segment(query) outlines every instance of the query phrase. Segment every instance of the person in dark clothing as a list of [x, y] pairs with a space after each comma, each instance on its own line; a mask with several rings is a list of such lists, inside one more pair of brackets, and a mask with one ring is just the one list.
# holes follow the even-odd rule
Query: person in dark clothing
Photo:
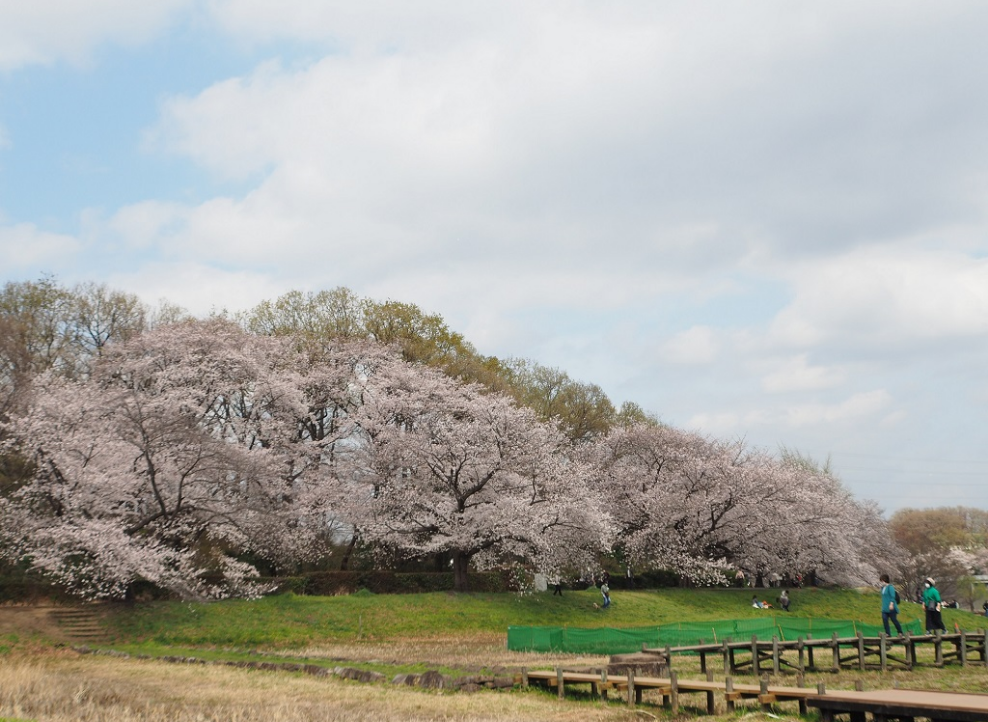
[[937, 630], [946, 631], [941, 615], [942, 603], [939, 592], [936, 588], [934, 578], [927, 578], [924, 584], [923, 603], [926, 614], [926, 630], [929, 635]]

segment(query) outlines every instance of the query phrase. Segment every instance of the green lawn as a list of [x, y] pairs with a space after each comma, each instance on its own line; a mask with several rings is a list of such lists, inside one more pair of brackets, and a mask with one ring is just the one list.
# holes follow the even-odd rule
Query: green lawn
[[[163, 647], [289, 650], [323, 642], [358, 642], [506, 633], [508, 626], [635, 627], [692, 621], [737, 619], [785, 613], [778, 610], [760, 610], [750, 607], [751, 590], [703, 589], [670, 589], [643, 591], [612, 590], [613, 605], [607, 610], [594, 609], [593, 603], [600, 600], [596, 589], [581, 591], [566, 591], [561, 598], [547, 593], [525, 594], [463, 594], [441, 593], [401, 595], [377, 595], [365, 593], [334, 597], [274, 596], [252, 601], [234, 600], [206, 603], [159, 602], [116, 608], [107, 620], [111, 639], [120, 644]], [[791, 591], [793, 616], [881, 623], [878, 592], [870, 590], [798, 589]], [[987, 619], [961, 610], [944, 610], [945, 623], [951, 631], [956, 621], [963, 629], [985, 629]], [[918, 604], [903, 603], [900, 620], [922, 619], [923, 612]], [[759, 596], [774, 603], [778, 590], [761, 590]]]

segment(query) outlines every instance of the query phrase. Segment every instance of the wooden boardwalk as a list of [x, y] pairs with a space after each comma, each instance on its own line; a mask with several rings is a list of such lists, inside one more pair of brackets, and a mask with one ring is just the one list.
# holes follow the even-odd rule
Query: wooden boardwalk
[[972, 663], [988, 666], [985, 631], [948, 634], [888, 636], [865, 637], [859, 633], [856, 637], [840, 638], [835, 634], [830, 639], [762, 640], [752, 637], [751, 641], [725, 641], [720, 643], [660, 648], [643, 647], [643, 652], [664, 658], [671, 668], [673, 655], [695, 654], [700, 657], [701, 672], [706, 673], [708, 669], [708, 657], [721, 657], [724, 674], [749, 673], [759, 676], [763, 671], [778, 674], [785, 668], [800, 673], [808, 671], [838, 671], [842, 669], [879, 669], [886, 671], [891, 668], [911, 669], [919, 664], [917, 652], [925, 646], [932, 650], [933, 665], [939, 667], [953, 663], [965, 666]]
[[731, 678], [718, 682], [711, 679], [709, 674], [707, 680], [679, 680], [674, 672], [668, 677], [639, 676], [630, 670], [624, 675], [609, 675], [605, 670], [600, 673], [557, 670], [524, 670], [516, 676], [516, 683], [526, 686], [537, 683], [556, 689], [560, 698], [564, 697], [566, 685], [587, 685], [595, 696], [606, 702], [610, 691], [623, 697], [631, 707], [642, 702], [642, 693], [647, 690], [658, 692], [662, 699], [662, 705], [678, 713], [680, 695], [694, 693], [705, 694], [706, 710], [714, 714], [717, 700], [722, 699], [728, 711], [733, 709], [737, 701], [743, 699], [758, 699], [764, 709], [768, 709], [777, 701], [796, 701], [802, 714], [807, 712], [806, 700], [820, 692], [814, 688], [775, 686], [763, 681], [758, 684], [735, 683]]
[[890, 719], [905, 720], [923, 718], [937, 721], [982, 722], [988, 719], [988, 695], [898, 689], [866, 692], [839, 691], [810, 698], [808, 704], [820, 710], [821, 722], [831, 722], [839, 715], [848, 715], [852, 722], [865, 722], [867, 714], [871, 714], [873, 720], [882, 721]]
[[721, 700], [728, 711], [733, 710], [737, 701], [744, 699], [757, 699], [763, 710], [769, 711], [776, 702], [795, 701], [804, 716], [810, 707], [819, 708], [822, 722], [833, 722], [836, 717], [847, 715], [851, 722], [865, 722], [869, 713], [875, 722], [890, 720], [910, 721], [920, 718], [941, 722], [988, 722], [988, 695], [898, 689], [867, 692], [842, 690], [827, 692], [821, 684], [818, 688], [775, 686], [763, 680], [758, 684], [735, 683], [730, 677], [722, 681], [713, 681], [709, 672], [707, 680], [680, 680], [673, 671], [669, 677], [637, 676], [631, 669], [624, 675], [610, 675], [606, 672], [568, 671], [558, 667], [554, 670], [523, 670], [515, 679], [516, 684], [527, 686], [535, 682], [556, 689], [559, 697], [564, 698], [566, 686], [585, 685], [603, 702], [607, 702], [610, 692], [625, 699], [630, 708], [641, 703], [643, 692], [649, 690], [660, 694], [662, 706], [678, 715], [681, 695], [694, 693], [705, 695], [706, 711], [711, 714], [717, 713], [717, 701]]

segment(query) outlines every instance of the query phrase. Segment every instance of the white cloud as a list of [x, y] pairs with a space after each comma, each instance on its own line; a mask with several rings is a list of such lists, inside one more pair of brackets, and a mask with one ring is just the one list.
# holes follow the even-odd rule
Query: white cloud
[[71, 236], [43, 231], [30, 223], [22, 223], [10, 226], [0, 226], [0, 266], [8, 272], [15, 271], [28, 271], [35, 267], [40, 266], [52, 269], [61, 268], [71, 264], [73, 260], [82, 250], [82, 245], [79, 240]]
[[416, 47], [434, 48], [474, 39], [478, 34], [495, 33], [531, 8], [532, 4], [513, 0], [494, 2], [477, 1], [466, 4], [449, 0], [426, 0], [414, 3], [397, 3], [386, 0], [365, 0], [357, 4], [345, 0], [207, 0], [207, 5], [215, 22], [228, 33], [243, 40], [260, 43], [281, 40], [334, 42], [348, 51], [391, 51]]
[[[158, 244], [165, 244], [176, 232], [187, 224], [190, 210], [181, 204], [155, 201], [145, 201], [121, 208], [105, 224], [106, 230], [123, 241], [124, 246], [130, 249], [146, 249]], [[100, 218], [94, 218], [90, 221], [95, 227], [103, 223]]]
[[195, 0], [155, 0], [151, 2], [134, 2], [130, 0], [32, 0], [0, 0], [0, 71], [16, 69], [27, 65], [48, 64], [65, 59], [74, 63], [85, 62], [93, 48], [106, 41], [132, 46], [145, 41], [167, 27], [178, 11], [192, 6]]
[[791, 267], [788, 273], [796, 295], [792, 303], [778, 314], [772, 325], [772, 333], [780, 342], [798, 346], [814, 346], [840, 342], [861, 344], [867, 346], [922, 342], [944, 338], [980, 336], [988, 333], [988, 259], [947, 250], [929, 250], [905, 244], [893, 244], [876, 247], [863, 247], [833, 257]]
[[823, 366], [809, 366], [806, 354], [800, 354], [785, 359], [772, 371], [764, 375], [761, 382], [762, 389], [768, 393], [782, 393], [824, 389], [836, 387], [843, 383], [847, 376], [847, 369]]
[[712, 328], [704, 326], [696, 326], [674, 336], [662, 346], [662, 356], [666, 361], [677, 364], [708, 364], [715, 360], [720, 349], [720, 344]]
[[163, 301], [175, 303], [195, 315], [205, 316], [213, 312], [227, 311], [234, 312], [250, 308], [262, 299], [275, 297], [289, 290], [262, 273], [239, 270], [226, 270], [209, 265], [190, 263], [150, 262], [136, 270], [120, 272], [111, 275], [108, 281], [112, 286], [136, 294], [152, 307]]
[[873, 418], [887, 409], [893, 400], [890, 394], [885, 389], [856, 394], [836, 404], [806, 404], [792, 407], [785, 412], [786, 421], [789, 426], [796, 427], [810, 425], [847, 423], [865, 418]]

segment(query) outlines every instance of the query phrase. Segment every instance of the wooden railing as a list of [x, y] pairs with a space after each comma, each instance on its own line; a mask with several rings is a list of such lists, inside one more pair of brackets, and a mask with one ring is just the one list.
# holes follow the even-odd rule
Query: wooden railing
[[965, 666], [973, 662], [988, 667], [985, 631], [911, 636], [913, 635], [865, 637], [859, 633], [856, 637], [840, 638], [835, 634], [829, 639], [770, 640], [726, 641], [720, 643], [658, 648], [643, 647], [643, 653], [664, 657], [671, 668], [673, 655], [699, 655], [701, 672], [707, 672], [709, 656], [722, 657], [724, 675], [746, 672], [758, 676], [762, 671], [778, 674], [785, 668], [801, 673], [807, 671], [836, 671], [849, 668], [865, 669], [874, 668], [886, 671], [891, 667], [910, 669], [919, 664], [917, 652], [924, 647], [932, 648], [932, 666], [941, 667], [952, 662]]

